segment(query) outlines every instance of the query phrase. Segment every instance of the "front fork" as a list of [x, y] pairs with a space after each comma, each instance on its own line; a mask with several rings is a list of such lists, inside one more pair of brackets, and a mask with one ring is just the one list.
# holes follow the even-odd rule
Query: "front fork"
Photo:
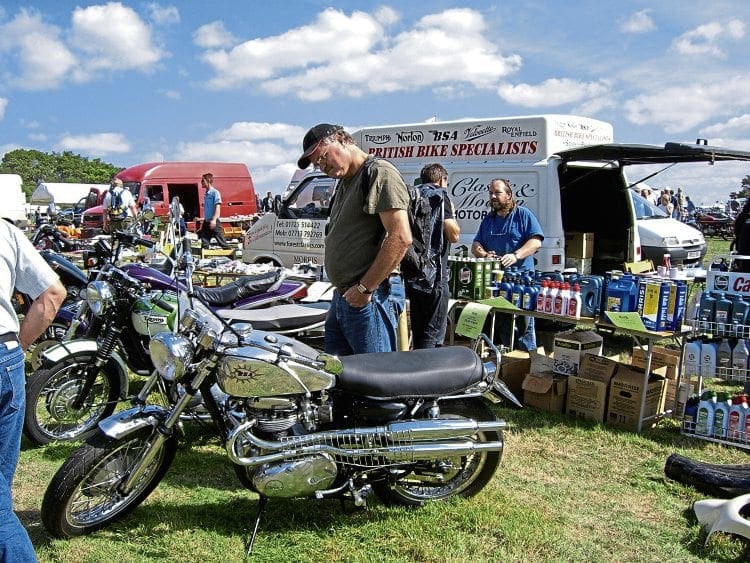
[[84, 382], [71, 406], [76, 410], [80, 410], [93, 387], [97, 376], [101, 369], [110, 359], [120, 336], [122, 332], [122, 328], [117, 326], [113, 323], [109, 327], [99, 346], [92, 362], [88, 363], [84, 368]]
[[119, 488], [120, 493], [125, 496], [130, 494], [165, 442], [173, 433], [175, 426], [179, 423], [180, 417], [198, 391], [201, 385], [215, 366], [215, 361], [210, 361], [196, 373], [191, 382], [186, 388], [186, 392], [178, 399], [163, 422], [157, 425], [149, 440], [149, 444], [143, 451], [139, 460], [135, 463], [126, 479], [121, 484]]

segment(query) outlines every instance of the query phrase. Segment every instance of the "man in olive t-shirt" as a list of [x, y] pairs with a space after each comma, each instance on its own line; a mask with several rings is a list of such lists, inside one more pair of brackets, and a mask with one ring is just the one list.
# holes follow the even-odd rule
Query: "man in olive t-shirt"
[[396, 331], [398, 316], [405, 304], [401, 281], [388, 277], [398, 265], [412, 241], [407, 213], [409, 194], [400, 173], [387, 161], [370, 157], [356, 145], [352, 137], [337, 125], [319, 124], [309, 130], [303, 140], [303, 153], [297, 165], [304, 170], [312, 163], [329, 176], [339, 180], [330, 211], [329, 229], [325, 242], [325, 266], [329, 279], [336, 288], [325, 326], [325, 352], [338, 355], [397, 350]]

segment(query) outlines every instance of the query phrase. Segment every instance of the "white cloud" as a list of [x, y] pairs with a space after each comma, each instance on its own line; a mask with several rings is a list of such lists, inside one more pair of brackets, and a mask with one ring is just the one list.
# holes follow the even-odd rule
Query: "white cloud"
[[160, 90], [159, 92], [167, 98], [173, 100], [181, 100], [182, 96], [180, 92], [175, 90], [168, 89], [166, 90]]
[[705, 127], [700, 130], [700, 134], [708, 137], [715, 136], [723, 136], [741, 133], [750, 133], [750, 114], [747, 113], [736, 117], [733, 117], [724, 122]]
[[624, 33], [637, 34], [650, 32], [655, 30], [656, 26], [653, 21], [653, 20], [649, 14], [650, 10], [645, 9], [637, 12], [631, 15], [620, 27], [620, 31]]
[[5, 113], [8, 103], [8, 99], [6, 98], [0, 98], [0, 120], [4, 119]]
[[59, 38], [61, 29], [44, 23], [39, 13], [33, 10], [22, 9], [10, 22], [0, 26], [0, 53], [10, 53], [8, 70], [4, 80], [14, 86], [29, 90], [40, 90], [56, 87], [78, 63], [75, 56]]
[[151, 20], [157, 24], [162, 25], [179, 23], [181, 20], [178, 8], [172, 5], [166, 6], [162, 6], [156, 3], [152, 3], [148, 5]]
[[193, 42], [198, 46], [207, 49], [213, 49], [228, 48], [237, 43], [237, 41], [233, 36], [224, 26], [223, 21], [216, 21], [200, 26], [193, 34]]
[[732, 19], [725, 26], [718, 22], [711, 22], [701, 25], [694, 29], [685, 33], [673, 40], [672, 49], [679, 53], [684, 55], [707, 54], [723, 58], [725, 54], [720, 44], [726, 38], [737, 40], [745, 36], [745, 24], [740, 20]]
[[494, 43], [485, 38], [489, 31], [480, 12], [469, 9], [453, 9], [423, 17], [412, 29], [390, 36], [385, 28], [398, 20], [397, 14], [390, 9], [380, 9], [373, 15], [357, 11], [349, 15], [329, 7], [319, 14], [314, 22], [273, 37], [253, 39], [237, 45], [230, 50], [208, 51], [202, 58], [216, 73], [210, 84], [213, 88], [224, 89], [259, 83], [268, 94], [279, 95], [291, 93], [304, 100], [317, 101], [330, 98], [334, 91], [358, 98], [367, 94], [414, 90], [427, 86], [443, 87], [447, 76], [455, 83], [468, 83], [478, 88], [492, 88], [503, 77], [517, 70], [522, 62], [518, 55], [502, 56]]
[[698, 126], [704, 121], [735, 113], [737, 109], [750, 107], [750, 98], [746, 97], [748, 75], [733, 75], [717, 80], [700, 83], [693, 81], [683, 84], [673, 82], [661, 88], [655, 88], [653, 93], [639, 95], [624, 104], [627, 119], [633, 123], [641, 125], [651, 124], [663, 127], [668, 132], [685, 132]]
[[554, 78], [546, 80], [538, 85], [522, 84], [513, 85], [509, 84], [502, 84], [497, 91], [499, 96], [510, 104], [528, 107], [551, 107], [580, 102], [585, 100], [596, 99], [609, 94], [611, 86], [605, 81], [593, 82], [583, 82], [567, 78], [559, 79]]
[[282, 123], [254, 122], [235, 122], [228, 127], [214, 132], [206, 140], [195, 142], [187, 142], [179, 144], [175, 153], [169, 157], [179, 160], [197, 160], [243, 162], [247, 164], [251, 172], [258, 193], [269, 191], [276, 193], [282, 193], [296, 169], [295, 164], [301, 150], [301, 141], [307, 129], [298, 126]]
[[65, 135], [55, 144], [55, 149], [61, 151], [75, 151], [99, 157], [105, 155], [115, 153], [126, 153], [131, 150], [131, 146], [124, 135], [117, 133], [98, 133], [100, 134], [78, 135]]
[[219, 139], [238, 141], [278, 140], [290, 145], [297, 145], [301, 146], [301, 142], [306, 130], [300, 127], [282, 123], [234, 122], [229, 128], [216, 132], [212, 137]]
[[84, 53], [83, 64], [73, 72], [75, 80], [88, 81], [100, 71], [116, 71], [120, 72], [129, 70], [150, 71], [165, 55], [153, 42], [150, 29], [140, 18], [134, 10], [117, 2], [111, 2], [104, 5], [91, 6], [84, 8], [77, 7], [72, 14], [71, 44]]
[[29, 139], [36, 142], [43, 142], [47, 140], [48, 138], [46, 134], [40, 133], [34, 133], [28, 135]]

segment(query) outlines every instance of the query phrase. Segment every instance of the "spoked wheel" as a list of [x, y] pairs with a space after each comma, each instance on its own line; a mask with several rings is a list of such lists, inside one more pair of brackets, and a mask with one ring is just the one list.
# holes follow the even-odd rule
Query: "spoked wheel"
[[27, 380], [24, 432], [31, 441], [38, 445], [42, 445], [55, 441], [83, 440], [96, 431], [98, 422], [114, 412], [120, 386], [118, 374], [108, 363], [97, 374], [92, 388], [79, 409], [74, 408], [74, 403], [84, 384], [84, 369], [90, 357], [78, 357], [62, 361], [49, 368], [41, 369], [31, 374]]
[[51, 347], [60, 343], [67, 332], [68, 326], [60, 323], [56, 322], [49, 326], [39, 339], [32, 345], [30, 353], [29, 360], [31, 367], [34, 371], [38, 370], [41, 366], [42, 359], [41, 356], [43, 352]]
[[159, 483], [173, 461], [177, 447], [177, 440], [173, 435], [167, 439], [144, 469], [134, 488], [127, 495], [121, 492], [122, 483], [149, 448], [154, 447], [149, 443], [152, 432], [144, 431], [118, 440], [112, 439], [100, 434], [81, 446], [63, 464], [53, 478], [45, 493], [42, 506], [42, 520], [49, 533], [58, 538], [67, 538], [87, 534], [103, 528], [127, 515], [141, 503]]
[[[468, 455], [442, 458], [429, 461], [418, 462], [408, 467], [405, 473], [391, 477], [387, 482], [378, 482], [373, 484], [373, 488], [380, 499], [387, 504], [398, 504], [410, 506], [420, 506], [430, 501], [441, 500], [456, 496], [467, 497], [475, 495], [485, 487], [493, 476], [500, 462], [501, 452], [493, 451], [483, 451]], [[483, 402], [476, 400], [465, 400], [461, 401], [448, 401], [442, 404], [440, 418], [445, 419], [471, 418], [480, 421], [488, 421], [497, 420], [494, 414]], [[475, 442], [502, 441], [502, 432], [479, 432], [472, 437]]]

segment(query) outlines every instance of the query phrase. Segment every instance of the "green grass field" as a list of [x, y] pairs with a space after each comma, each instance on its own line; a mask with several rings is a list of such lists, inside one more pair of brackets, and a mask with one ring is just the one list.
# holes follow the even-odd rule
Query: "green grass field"
[[[724, 447], [679, 434], [677, 422], [669, 419], [639, 435], [534, 410], [497, 409], [510, 424], [502, 466], [488, 487], [474, 498], [432, 505], [414, 510], [386, 507], [372, 499], [367, 510], [355, 510], [331, 500], [271, 500], [251, 561], [679, 561], [746, 561], [750, 555], [743, 539], [716, 533], [705, 546], [705, 535], [692, 514], [692, 502], [705, 497], [691, 488], [665, 479], [663, 472], [664, 461], [673, 452], [713, 463], [747, 463], [747, 451]], [[16, 509], [28, 528], [41, 562], [138, 561], [244, 561], [244, 542], [252, 525], [258, 497], [241, 487], [218, 440], [200, 428], [188, 427], [175, 461], [163, 482], [131, 516], [98, 534], [69, 541], [51, 540], [41, 526], [39, 513], [42, 495], [52, 475], [76, 446], [64, 443], [35, 449], [25, 442], [15, 484]], [[711, 240], [710, 256], [727, 251]]]

